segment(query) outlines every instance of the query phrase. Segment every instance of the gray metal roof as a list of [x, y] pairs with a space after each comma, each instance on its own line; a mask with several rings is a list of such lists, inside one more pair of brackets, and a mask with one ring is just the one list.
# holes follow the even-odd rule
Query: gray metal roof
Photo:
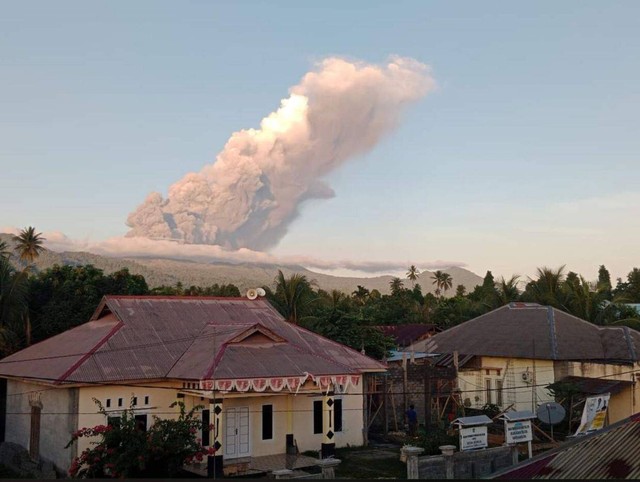
[[492, 419], [491, 419], [486, 415], [476, 415], [478, 416], [460, 417], [452, 421], [452, 424], [458, 424], [462, 426], [470, 426], [487, 425], [492, 423]]
[[637, 360], [640, 353], [640, 333], [626, 327], [601, 327], [554, 308], [533, 303], [511, 303], [486, 314], [463, 323], [410, 346], [409, 350], [422, 351], [433, 353], [452, 353], [456, 351], [468, 355], [560, 360], [596, 360], [629, 363]]
[[191, 297], [107, 296], [102, 301], [91, 321], [25, 349], [0, 361], [0, 376], [28, 377], [57, 382], [94, 383], [157, 379], [184, 379], [191, 380], [299, 376], [308, 373], [314, 375], [335, 375], [358, 374], [367, 371], [385, 371], [384, 365], [352, 349], [288, 322], [264, 299]]
[[517, 411], [509, 411], [502, 414], [501, 418], [511, 421], [527, 420], [531, 419], [536, 418], [536, 414], [531, 411], [527, 410], [521, 411]]

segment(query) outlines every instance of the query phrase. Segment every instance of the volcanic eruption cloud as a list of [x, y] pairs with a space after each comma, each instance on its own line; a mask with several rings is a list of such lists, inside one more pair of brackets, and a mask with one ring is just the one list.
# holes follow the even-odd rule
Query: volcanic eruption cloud
[[302, 78], [301, 82], [289, 90], [290, 96], [281, 101], [280, 108], [263, 119], [259, 129], [248, 129], [233, 133], [213, 164], [207, 165], [198, 173], [189, 173], [170, 187], [166, 198], [156, 192], [149, 194], [145, 200], [126, 220], [131, 229], [126, 236], [176, 240], [191, 244], [214, 244], [229, 249], [245, 248], [262, 251], [276, 245], [286, 233], [289, 224], [298, 214], [299, 205], [306, 200], [334, 197], [334, 191], [321, 178], [350, 159], [371, 150], [382, 137], [392, 131], [405, 107], [419, 99], [435, 88], [435, 83], [426, 65], [409, 58], [391, 57], [385, 65], [374, 65], [332, 57], [324, 59]]

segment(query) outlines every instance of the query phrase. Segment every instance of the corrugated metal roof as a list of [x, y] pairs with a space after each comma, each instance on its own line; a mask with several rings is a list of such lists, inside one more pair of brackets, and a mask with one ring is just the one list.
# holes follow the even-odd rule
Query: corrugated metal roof
[[603, 360], [627, 363], [637, 361], [640, 345], [640, 332], [624, 327], [601, 327], [575, 317], [557, 309], [530, 303], [511, 303], [481, 316], [463, 323], [410, 346], [413, 350], [434, 353], [452, 353], [456, 351], [469, 355], [561, 360]]
[[510, 469], [494, 474], [493, 478], [510, 479], [571, 479], [575, 480], [596, 479], [640, 479], [640, 416], [637, 414], [632, 417], [619, 422], [593, 434], [577, 438], [549, 452], [536, 457], [530, 461], [524, 462]]
[[[188, 297], [147, 297], [109, 296], [104, 298], [91, 321], [19, 352], [0, 361], [0, 376], [36, 377], [60, 382], [95, 383], [151, 379], [210, 379], [247, 378], [302, 375], [306, 372], [315, 375], [357, 374], [366, 371], [385, 371], [385, 365], [355, 351], [287, 321], [264, 299]], [[232, 343], [228, 342], [246, 332], [246, 339]], [[264, 328], [252, 334], [246, 330], [258, 326]]]

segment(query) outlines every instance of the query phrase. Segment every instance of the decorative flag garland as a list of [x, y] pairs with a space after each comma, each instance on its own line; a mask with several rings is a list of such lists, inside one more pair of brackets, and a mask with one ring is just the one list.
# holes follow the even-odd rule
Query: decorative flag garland
[[277, 377], [245, 379], [205, 380], [201, 380], [199, 385], [201, 390], [209, 391], [213, 390], [226, 392], [234, 390], [241, 392], [255, 391], [256, 392], [263, 392], [268, 389], [274, 392], [279, 392], [285, 389], [297, 393], [301, 386], [309, 379], [322, 390], [328, 390], [331, 386], [335, 387], [339, 387], [342, 391], [346, 391], [349, 385], [354, 386], [359, 386], [361, 375], [323, 375], [315, 376], [306, 372], [304, 376], [284, 377]]

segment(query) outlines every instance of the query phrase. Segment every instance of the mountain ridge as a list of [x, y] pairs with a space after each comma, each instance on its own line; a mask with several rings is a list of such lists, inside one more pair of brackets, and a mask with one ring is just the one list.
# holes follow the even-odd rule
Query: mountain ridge
[[[174, 285], [179, 281], [185, 286], [209, 286], [215, 283], [222, 284], [234, 284], [243, 292], [247, 289], [259, 286], [274, 286], [277, 270], [281, 269], [286, 276], [296, 273], [303, 274], [318, 287], [328, 291], [335, 289], [348, 293], [355, 291], [359, 285], [371, 290], [376, 289], [386, 295], [390, 292], [389, 283], [395, 276], [383, 275], [371, 277], [342, 277], [318, 273], [298, 265], [282, 265], [255, 263], [241, 263], [237, 264], [226, 262], [205, 263], [191, 260], [181, 260], [163, 257], [111, 257], [83, 251], [65, 251], [59, 252], [45, 249], [35, 263], [35, 271], [43, 271], [57, 264], [75, 266], [89, 264], [101, 269], [108, 274], [126, 267], [132, 273], [144, 276], [150, 288], [162, 285]], [[460, 283], [470, 292], [477, 285], [482, 284], [483, 278], [474, 273], [459, 266], [440, 270], [450, 274], [453, 280], [451, 293]], [[436, 291], [431, 279], [432, 271], [422, 271], [415, 284], [420, 284], [423, 293]], [[0, 233], [0, 239], [12, 247], [11, 235]], [[23, 265], [13, 255], [10, 260], [19, 268]], [[411, 287], [411, 281], [403, 279], [405, 287]], [[422, 281], [428, 276], [427, 282]]]

